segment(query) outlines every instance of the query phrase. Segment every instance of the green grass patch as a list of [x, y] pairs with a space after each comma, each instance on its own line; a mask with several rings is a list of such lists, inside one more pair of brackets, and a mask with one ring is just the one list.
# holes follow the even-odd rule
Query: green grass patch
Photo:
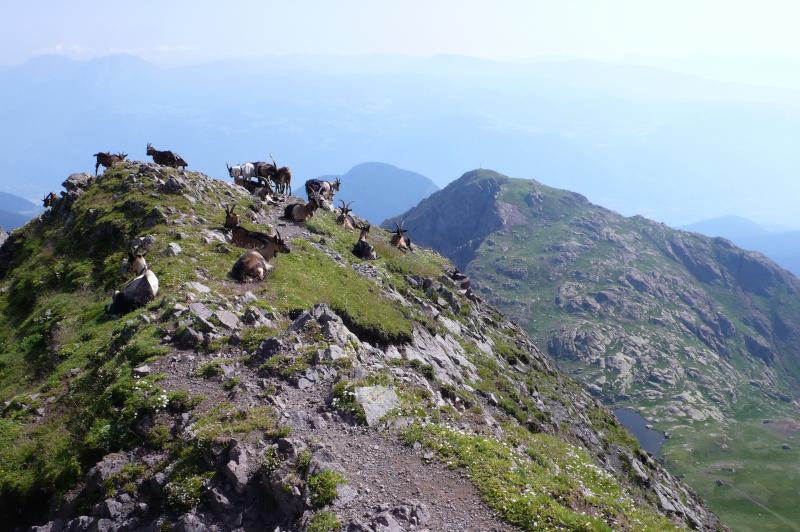
[[[452, 466], [464, 469], [478, 489], [484, 501], [508, 523], [527, 531], [553, 530], [609, 531], [614, 530], [649, 531], [676, 530], [668, 519], [638, 506], [613, 477], [595, 465], [584, 451], [547, 434], [532, 434], [522, 429], [506, 426], [510, 438], [503, 442], [489, 437], [468, 434], [436, 425], [415, 424], [404, 431], [402, 437], [407, 444], [418, 442], [435, 452], [439, 459]], [[517, 446], [524, 446], [524, 452], [516, 451]]]
[[206, 379], [212, 378], [217, 376], [222, 375], [223, 371], [221, 365], [225, 362], [221, 359], [215, 359], [208, 362], [202, 364], [196, 371], [196, 376]]
[[289, 429], [279, 424], [274, 411], [271, 407], [257, 407], [247, 410], [238, 408], [234, 405], [229, 403], [222, 403], [198, 418], [194, 426], [194, 431], [198, 440], [202, 442], [211, 441], [221, 436], [231, 436], [235, 434], [244, 434], [256, 431], [263, 433], [267, 438], [275, 438], [288, 435]]
[[330, 511], [319, 511], [314, 514], [309, 521], [305, 532], [336, 532], [341, 529], [341, 522], [335, 513]]
[[413, 316], [407, 315], [408, 311], [383, 297], [377, 284], [362, 277], [350, 268], [339, 267], [328, 257], [306, 241], [295, 241], [291, 254], [283, 254], [275, 258], [276, 267], [267, 286], [267, 296], [279, 310], [287, 311], [308, 308], [318, 303], [326, 303], [341, 316], [351, 330], [374, 343], [395, 343], [410, 340]]
[[307, 483], [310, 493], [310, 497], [312, 505], [317, 508], [325, 506], [334, 501], [338, 495], [337, 490], [338, 485], [347, 483], [346, 478], [338, 472], [331, 470], [325, 470], [309, 476]]

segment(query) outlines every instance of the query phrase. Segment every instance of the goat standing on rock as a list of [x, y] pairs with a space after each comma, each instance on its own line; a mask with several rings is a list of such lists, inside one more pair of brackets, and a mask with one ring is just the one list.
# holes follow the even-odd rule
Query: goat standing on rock
[[335, 194], [340, 190], [341, 184], [340, 178], [338, 177], [333, 181], [327, 181], [316, 179], [311, 179], [305, 182], [305, 187], [306, 193], [309, 198], [312, 193], [316, 193], [323, 197], [329, 201], [332, 201]]
[[258, 177], [256, 171], [256, 165], [253, 163], [245, 163], [233, 166], [228, 166], [226, 162], [226, 167], [230, 176], [236, 185], [242, 186], [247, 189], [252, 193], [256, 185], [252, 180]]
[[276, 161], [270, 153], [270, 158], [272, 162], [272, 179], [275, 184], [276, 193], [287, 195], [291, 195], [291, 181], [292, 175], [291, 170], [288, 166], [278, 167]]
[[53, 207], [58, 198], [58, 197], [55, 193], [51, 192], [49, 194], [44, 197], [42, 201], [43, 203], [43, 207], [46, 209]]
[[152, 157], [154, 162], [159, 165], [185, 169], [188, 165], [187, 162], [178, 155], [169, 150], [165, 151], [157, 150], [153, 148], [151, 142], [147, 144], [146, 154]]
[[366, 239], [370, 229], [370, 225], [365, 225], [360, 228], [360, 236], [353, 248], [353, 254], [359, 258], [365, 260], [373, 260], [377, 259], [377, 254], [374, 249], [374, 248]]
[[112, 167], [124, 161], [128, 154], [122, 153], [113, 154], [109, 152], [98, 152], [93, 155], [96, 159], [95, 172], [95, 176], [97, 176], [99, 167], [102, 166], [107, 169]]

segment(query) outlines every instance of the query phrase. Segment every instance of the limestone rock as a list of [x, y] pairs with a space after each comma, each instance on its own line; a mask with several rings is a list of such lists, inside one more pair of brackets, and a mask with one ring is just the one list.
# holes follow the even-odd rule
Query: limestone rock
[[393, 409], [400, 406], [399, 399], [396, 394], [393, 387], [379, 386], [355, 387], [355, 399], [365, 411], [367, 424], [370, 426], [376, 425], [383, 416]]

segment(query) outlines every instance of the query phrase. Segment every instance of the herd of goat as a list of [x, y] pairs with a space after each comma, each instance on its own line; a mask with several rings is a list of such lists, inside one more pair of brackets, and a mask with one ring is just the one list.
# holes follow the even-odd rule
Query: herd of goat
[[[278, 253], [290, 253], [290, 248], [277, 230], [272, 234], [250, 230], [243, 227], [234, 206], [227, 206], [225, 210], [224, 229], [230, 232], [231, 243], [238, 247], [248, 249], [238, 258], [231, 271], [231, 277], [242, 283], [262, 281], [273, 267], [270, 262]], [[243, 187], [251, 194], [270, 204], [278, 205], [277, 195], [288, 197], [291, 193], [291, 170], [287, 167], [279, 167], [270, 154], [271, 163], [261, 162], [244, 163], [234, 166], [226, 165], [229, 175], [236, 185]], [[141, 306], [155, 298], [158, 293], [158, 278], [148, 267], [145, 257], [145, 252], [138, 248], [134, 248], [129, 251], [124, 267], [136, 276], [120, 290], [114, 292], [109, 310], [113, 314], [122, 314]], [[283, 218], [289, 222], [302, 223], [311, 218], [318, 209], [337, 211], [333, 206], [334, 196], [341, 189], [341, 180], [337, 178], [332, 181], [313, 179], [306, 181], [305, 190], [308, 200], [304, 203], [291, 202], [284, 207]], [[352, 249], [353, 255], [363, 260], [375, 260], [378, 256], [373, 245], [368, 240], [370, 224], [358, 223], [352, 213], [351, 203], [340, 202], [336, 223], [347, 230], [360, 230], [359, 236]], [[187, 163], [183, 158], [171, 151], [156, 150], [148, 142], [146, 152], [157, 165], [186, 169]], [[96, 159], [95, 176], [100, 167], [110, 168], [126, 160], [127, 154], [122, 153], [99, 152], [93, 155]], [[412, 251], [412, 244], [402, 224], [398, 224], [389, 241], [392, 246], [404, 252]], [[58, 197], [52, 192], [43, 199], [44, 208], [54, 207]]]

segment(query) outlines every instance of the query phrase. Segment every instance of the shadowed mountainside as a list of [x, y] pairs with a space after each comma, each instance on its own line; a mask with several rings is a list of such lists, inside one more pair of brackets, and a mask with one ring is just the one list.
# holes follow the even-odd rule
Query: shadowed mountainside
[[[800, 514], [793, 502], [800, 473], [785, 465], [796, 459], [789, 443], [800, 434], [797, 423], [800, 381], [800, 281], [759, 253], [740, 250], [729, 241], [676, 230], [638, 216], [627, 218], [593, 204], [580, 194], [548, 187], [536, 181], [513, 179], [485, 169], [467, 173], [402, 216], [413, 240], [440, 250], [471, 276], [478, 291], [526, 329], [568, 372], [609, 403], [636, 408], [672, 437], [665, 447], [665, 460], [705, 495], [728, 523], [741, 529], [780, 529], [786, 521], [800, 522]], [[755, 498], [780, 516], [761, 519], [763, 512]]]

